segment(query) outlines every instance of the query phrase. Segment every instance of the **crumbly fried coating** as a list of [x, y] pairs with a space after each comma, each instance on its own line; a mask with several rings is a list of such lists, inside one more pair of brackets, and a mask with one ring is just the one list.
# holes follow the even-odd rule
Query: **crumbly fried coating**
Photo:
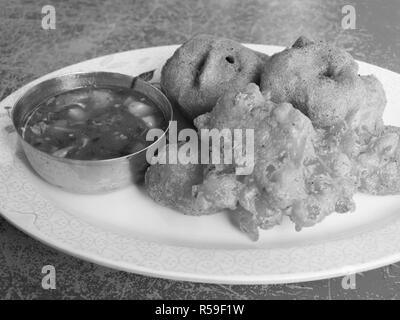
[[352, 172], [356, 172], [358, 191], [365, 193], [377, 195], [400, 194], [400, 128], [392, 126], [384, 126], [379, 129], [372, 132], [361, 130], [355, 130], [349, 126], [345, 121], [325, 130], [319, 130], [318, 151], [321, 155], [328, 152], [332, 154], [345, 154], [351, 162], [351, 168]]
[[351, 169], [351, 162], [344, 153], [325, 153], [322, 157], [316, 149], [318, 135], [315, 131], [310, 120], [303, 114], [289, 103], [275, 104], [264, 97], [255, 84], [249, 84], [244, 90], [238, 91], [234, 90], [226, 92], [220, 99], [211, 113], [200, 116], [195, 121], [195, 125], [200, 129], [205, 128], [254, 129], [255, 168], [252, 174], [246, 177], [241, 181], [244, 185], [238, 199], [240, 205], [234, 213], [240, 216], [240, 226], [243, 231], [250, 232], [252, 240], [257, 238], [257, 227], [268, 229], [279, 223], [284, 215], [288, 215], [295, 224], [297, 230], [313, 225], [334, 211], [346, 212], [354, 209], [352, 197], [356, 189], [356, 178]]
[[[234, 173], [239, 164], [235, 162], [229, 165], [185, 165], [177, 164], [153, 165], [148, 168], [146, 175], [146, 190], [155, 201], [190, 215], [204, 215], [226, 210], [235, 218], [240, 229], [253, 240], [258, 240], [260, 229], [268, 229], [280, 224], [284, 216], [288, 216], [297, 230], [315, 225], [333, 212], [343, 213], [355, 210], [353, 195], [357, 191], [380, 195], [400, 193], [400, 128], [383, 125], [382, 115], [386, 102], [385, 94], [379, 81], [373, 76], [359, 76], [357, 63], [345, 51], [323, 43], [315, 43], [303, 37], [299, 38], [292, 47], [273, 56], [265, 65], [261, 81], [262, 91], [245, 76], [238, 81], [223, 82], [235, 78], [234, 74], [218, 67], [226, 52], [215, 49], [220, 41], [201, 35], [197, 40], [191, 40], [175, 53], [164, 69], [164, 90], [172, 92], [173, 99], [194, 109], [201, 106], [189, 116], [200, 115], [193, 120], [198, 130], [205, 129], [254, 129], [254, 168], [250, 175], [239, 176]], [[183, 76], [183, 82], [171, 84], [167, 82], [167, 75], [172, 79]], [[228, 42], [224, 40], [221, 46], [225, 49]], [[178, 66], [182, 68], [181, 72], [176, 71]], [[199, 87], [192, 87], [195, 81]], [[224, 147], [221, 143], [221, 155]]]
[[[149, 167], [145, 176], [145, 187], [147, 192], [153, 200], [162, 205], [175, 209], [189, 215], [206, 215], [215, 213], [225, 209], [236, 209], [237, 199], [243, 185], [236, 180], [236, 176], [231, 172], [223, 172], [209, 166], [198, 164], [155, 164]], [[159, 152], [168, 152], [168, 145], [167, 148]], [[178, 148], [183, 146], [181, 144]]]
[[[193, 164], [181, 164], [155, 164], [150, 166], [147, 170], [145, 176], [145, 187], [147, 192], [153, 200], [162, 205], [176, 209], [186, 214], [193, 215], [199, 215], [198, 209], [193, 207], [192, 194], [192, 186], [200, 184], [203, 182], [203, 174], [204, 166]], [[168, 146], [167, 147], [163, 152], [167, 152]], [[208, 214], [205, 212], [201, 214]]]
[[370, 131], [374, 131], [377, 127], [382, 126], [382, 115], [386, 102], [386, 98], [382, 85], [375, 76], [358, 76], [358, 65], [349, 53], [344, 50], [322, 42], [315, 43], [305, 38], [301, 37], [289, 48], [272, 56], [265, 65], [261, 78], [261, 89], [270, 92], [273, 102], [288, 102], [308, 116], [315, 127], [329, 127], [349, 117], [353, 127], [363, 127]]
[[354, 129], [345, 120], [327, 129], [314, 128], [310, 119], [289, 103], [274, 104], [267, 95], [261, 93], [257, 85], [250, 84], [241, 90], [228, 90], [221, 97], [212, 111], [196, 118], [194, 122], [198, 129], [254, 129], [254, 170], [249, 176], [236, 176], [233, 170], [236, 164], [215, 166], [170, 164], [150, 166], [146, 174], [146, 187], [151, 197], [160, 203], [191, 215], [203, 215], [228, 210], [237, 219], [240, 229], [254, 240], [258, 239], [258, 230], [271, 228], [281, 223], [283, 217], [288, 216], [295, 225], [296, 230], [314, 225], [333, 212], [345, 213], [356, 209], [352, 197], [359, 187], [361, 191], [376, 194], [400, 193], [400, 171], [398, 163], [400, 156], [400, 129], [395, 127], [386, 127], [372, 134], [367, 131]]
[[232, 40], [202, 34], [193, 37], [176, 50], [172, 57], [168, 59], [162, 70], [161, 79], [161, 86], [166, 95], [174, 102], [179, 105], [185, 116], [192, 120], [197, 116], [211, 110], [214, 106], [217, 100], [226, 89], [233, 86], [242, 87], [251, 82], [259, 82], [262, 66], [268, 56], [251, 50]]
[[355, 160], [358, 166], [360, 177], [360, 185], [359, 190], [366, 193], [378, 195], [396, 194], [400, 194], [400, 128], [392, 126], [386, 126], [379, 132], [372, 134], [367, 141], [363, 142], [360, 147], [360, 152]]

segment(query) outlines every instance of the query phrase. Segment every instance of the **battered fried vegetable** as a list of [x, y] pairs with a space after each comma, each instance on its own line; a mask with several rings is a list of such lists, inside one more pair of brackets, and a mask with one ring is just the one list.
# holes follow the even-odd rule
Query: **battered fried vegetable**
[[396, 128], [383, 126], [382, 116], [386, 103], [386, 97], [381, 84], [374, 75], [362, 76], [358, 75], [358, 65], [350, 55], [342, 49], [323, 43], [315, 43], [301, 36], [292, 47], [272, 56], [265, 66], [261, 81], [261, 87], [271, 95], [271, 100], [278, 102], [290, 102], [310, 118], [315, 127], [324, 129], [319, 131], [322, 135], [319, 140], [319, 153], [329, 151], [344, 154], [351, 160], [353, 170], [357, 172], [360, 191], [375, 194], [392, 194], [400, 192], [400, 150], [398, 145], [400, 131]]
[[346, 119], [354, 128], [361, 127], [373, 132], [377, 127], [382, 126], [382, 115], [386, 102], [385, 94], [381, 84], [374, 75], [362, 76], [358, 75], [358, 66], [350, 54], [344, 50], [325, 43], [315, 43], [305, 38], [301, 37], [289, 48], [272, 56], [265, 65], [261, 78], [261, 90], [269, 91], [274, 102], [288, 102], [292, 104], [310, 118], [314, 126], [319, 127], [331, 126]]
[[367, 143], [356, 159], [360, 172], [360, 191], [366, 192], [372, 194], [382, 195], [389, 194], [398, 194], [400, 191], [400, 146], [399, 142], [400, 138], [400, 128], [390, 126], [386, 126], [383, 131], [379, 134], [372, 135]]
[[352, 171], [357, 173], [358, 181], [358, 190], [362, 192], [377, 195], [400, 194], [400, 128], [392, 126], [385, 126], [373, 132], [355, 130], [349, 127], [345, 121], [326, 130], [319, 130], [318, 149], [319, 154], [323, 154], [327, 152], [334, 154], [342, 153], [346, 155], [351, 162]]
[[162, 69], [161, 82], [161, 87], [168, 97], [179, 105], [184, 113], [189, 119], [193, 119], [197, 116], [211, 110], [214, 106], [217, 100], [226, 89], [234, 86], [242, 87], [251, 82], [259, 83], [260, 73], [267, 56], [253, 51], [232, 40], [206, 35], [197, 35], [182, 45], [166, 63]]
[[[215, 213], [227, 208], [232, 209], [236, 208], [238, 194], [241, 190], [242, 186], [233, 173], [219, 171], [214, 168], [205, 165], [195, 164], [168, 164], [156, 164], [149, 167], [145, 176], [145, 186], [148, 193], [157, 203], [176, 209], [188, 215], [206, 215]], [[168, 147], [161, 152], [168, 152]]]
[[386, 126], [372, 133], [367, 132], [359, 133], [354, 130], [350, 129], [333, 132], [333, 130], [329, 130], [324, 133], [325, 137], [330, 136], [330, 141], [323, 138], [319, 141], [323, 141], [328, 145], [331, 150], [338, 149], [347, 154], [351, 160], [353, 166], [357, 172], [359, 179], [359, 191], [366, 193], [377, 195], [397, 194], [400, 193], [400, 128], [391, 126]]
[[220, 99], [211, 113], [198, 117], [195, 122], [199, 129], [205, 128], [254, 129], [255, 168], [252, 174], [244, 178], [242, 182], [245, 186], [240, 194], [238, 199], [240, 206], [235, 213], [240, 215], [241, 229], [246, 232], [250, 232], [253, 239], [257, 238], [257, 227], [267, 229], [279, 223], [284, 215], [288, 215], [295, 224], [297, 230], [313, 225], [334, 211], [345, 212], [355, 209], [352, 197], [357, 187], [357, 179], [350, 160], [346, 155], [340, 152], [326, 152], [319, 154], [318, 145], [318, 135], [315, 131], [309, 119], [289, 103], [276, 104], [263, 97], [255, 84], [250, 84], [245, 89], [238, 92], [234, 90], [227, 91]]
[[[202, 165], [184, 164], [154, 164], [148, 168], [145, 177], [145, 184], [146, 190], [152, 199], [158, 203], [178, 210], [186, 214], [194, 215], [198, 215], [199, 208], [193, 208], [192, 187], [203, 182], [203, 172], [204, 168]], [[199, 214], [208, 214], [206, 212]]]

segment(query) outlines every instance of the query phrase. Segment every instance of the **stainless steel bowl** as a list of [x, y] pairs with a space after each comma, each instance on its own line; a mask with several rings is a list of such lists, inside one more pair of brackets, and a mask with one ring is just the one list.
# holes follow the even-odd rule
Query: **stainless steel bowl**
[[[70, 90], [86, 87], [130, 88], [145, 95], [157, 105], [164, 115], [166, 126], [164, 130], [164, 134], [168, 131], [169, 122], [173, 116], [171, 104], [161, 91], [142, 79], [116, 73], [100, 72], [70, 74], [53, 78], [40, 83], [28, 90], [17, 102], [13, 107], [11, 116], [15, 128], [19, 136], [24, 151], [30, 163], [36, 172], [49, 183], [77, 193], [100, 193], [120, 188], [139, 181], [143, 179], [144, 172], [148, 165], [146, 159], [146, 151], [149, 147], [135, 153], [122, 157], [104, 160], [78, 160], [56, 157], [39, 150], [28, 143], [23, 139], [21, 129], [31, 111], [41, 103], [51, 97]], [[161, 137], [152, 144], [154, 145], [160, 142]]]

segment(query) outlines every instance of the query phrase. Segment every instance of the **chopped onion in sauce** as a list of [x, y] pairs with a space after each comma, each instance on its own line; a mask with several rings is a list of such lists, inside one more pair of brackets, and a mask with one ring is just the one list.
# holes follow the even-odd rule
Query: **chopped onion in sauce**
[[145, 133], [151, 128], [158, 128], [165, 129], [166, 121], [162, 112], [152, 101], [143, 95], [130, 89], [110, 88], [82, 88], [60, 94], [45, 101], [32, 111], [21, 130], [26, 141], [40, 150], [58, 157], [85, 160], [96, 160], [109, 159], [124, 156], [144, 149], [151, 143], [145, 140]]

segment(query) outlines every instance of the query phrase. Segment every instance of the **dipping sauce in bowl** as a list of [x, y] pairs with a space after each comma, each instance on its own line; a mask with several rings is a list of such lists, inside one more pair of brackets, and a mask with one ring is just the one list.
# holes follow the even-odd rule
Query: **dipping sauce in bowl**
[[[149, 164], [147, 158], [148, 148], [163, 144], [170, 122], [173, 118], [173, 108], [163, 93], [154, 86], [140, 78], [112, 72], [79, 72], [54, 77], [35, 84], [20, 97], [13, 107], [11, 114], [12, 121], [19, 137], [20, 144], [32, 168], [46, 181], [71, 192], [86, 193], [102, 193], [143, 182], [144, 174]], [[146, 135], [151, 128], [161, 129], [162, 134], [151, 141], [146, 141]]]
[[146, 142], [146, 134], [150, 128], [165, 128], [166, 124], [162, 111], [148, 98], [142, 94], [126, 88], [79, 88], [50, 98], [45, 101], [35, 108], [28, 117], [22, 129], [22, 137], [34, 147], [42, 151], [58, 157], [81, 160], [101, 160], [122, 157], [139, 151], [147, 147], [151, 142]]

